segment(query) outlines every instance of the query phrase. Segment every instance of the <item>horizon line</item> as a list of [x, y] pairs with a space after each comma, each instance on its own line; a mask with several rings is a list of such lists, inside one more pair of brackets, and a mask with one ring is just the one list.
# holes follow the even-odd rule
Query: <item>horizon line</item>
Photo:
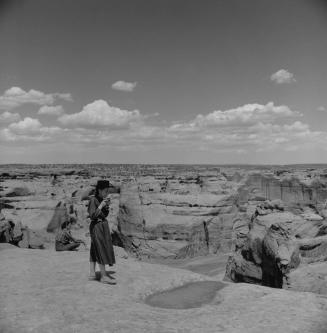
[[36, 165], [34, 166], [41, 165], [188, 165], [211, 166], [285, 166], [308, 165], [327, 165], [327, 162], [317, 162], [309, 163], [311, 162], [297, 163], [289, 163], [285, 164], [271, 163], [273, 164], [265, 163], [260, 164], [256, 163], [125, 163], [117, 162], [113, 163], [101, 162], [95, 162], [89, 163], [85, 162], [81, 163], [77, 162], [70, 162], [68, 163], [0, 163], [0, 166], [19, 165]]

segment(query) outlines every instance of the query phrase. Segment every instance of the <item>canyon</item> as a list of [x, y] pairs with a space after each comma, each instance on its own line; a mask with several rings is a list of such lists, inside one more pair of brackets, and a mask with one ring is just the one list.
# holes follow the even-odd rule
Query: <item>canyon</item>
[[[268, 295], [265, 305], [280, 304], [281, 308], [288, 303], [286, 297], [300, 303], [301, 297], [311, 298], [315, 312], [307, 324], [327, 305], [327, 206], [327, 165], [284, 166], [125, 165], [77, 165], [9, 166], [2, 165], [0, 169], [0, 199], [3, 216], [15, 223], [16, 233], [23, 237], [17, 247], [2, 245], [1, 255], [5, 261], [19, 259], [20, 254], [33, 265], [38, 256], [48, 261], [61, 259], [54, 251], [54, 239], [56, 230], [65, 219], [74, 219], [73, 234], [89, 243], [87, 201], [97, 180], [101, 178], [109, 179], [112, 185], [110, 214], [108, 219], [119, 260], [117, 267], [121, 264], [126, 268], [124, 272], [117, 270], [127, 281], [137, 265], [142, 265], [142, 281], [150, 288], [146, 290], [138, 276], [136, 290], [143, 289], [142, 300], [154, 293], [182, 286], [191, 281], [218, 281], [227, 285], [209, 298], [211, 306], [222, 309], [227, 299], [236, 307], [236, 294], [243, 295], [246, 308], [246, 296], [256, 304], [258, 295]], [[70, 274], [74, 274], [69, 264], [76, 265], [81, 269], [82, 257], [87, 263], [87, 251], [81, 250], [74, 254], [64, 254], [63, 259]], [[162, 273], [156, 288], [151, 287], [151, 275], [157, 269]], [[242, 328], [228, 324], [221, 319], [220, 324], [226, 328], [226, 332], [236, 332]], [[176, 277], [173, 284], [168, 285], [163, 282], [170, 279], [169, 274]], [[319, 325], [306, 332], [320, 332], [318, 326], [323, 324], [320, 318]], [[283, 332], [286, 326], [281, 324], [274, 332]], [[35, 290], [27, 283], [26, 287], [34, 296]], [[260, 326], [258, 322], [251, 332], [259, 331]], [[239, 316], [245, 316], [246, 311], [239, 309]], [[284, 309], [286, 317], [294, 310]], [[3, 286], [11, 289], [10, 279]], [[49, 278], [56, 290], [56, 280]], [[115, 297], [124, 297], [121, 290]], [[205, 309], [209, 305], [204, 305], [195, 310]], [[78, 282], [83, 285], [82, 279], [77, 278]], [[39, 275], [39, 284], [43, 281]], [[6, 321], [7, 326], [14, 325]], [[297, 332], [288, 328], [288, 332]]]

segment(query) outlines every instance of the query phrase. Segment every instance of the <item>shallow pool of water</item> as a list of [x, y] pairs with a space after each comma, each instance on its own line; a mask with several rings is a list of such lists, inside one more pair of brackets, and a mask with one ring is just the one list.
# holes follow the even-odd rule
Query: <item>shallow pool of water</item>
[[145, 303], [152, 306], [157, 307], [173, 309], [182, 309], [195, 308], [211, 302], [215, 298], [217, 291], [225, 287], [227, 285], [223, 283], [215, 281], [201, 281], [197, 282], [191, 282], [179, 287], [157, 293], [153, 294], [149, 296], [145, 299]]

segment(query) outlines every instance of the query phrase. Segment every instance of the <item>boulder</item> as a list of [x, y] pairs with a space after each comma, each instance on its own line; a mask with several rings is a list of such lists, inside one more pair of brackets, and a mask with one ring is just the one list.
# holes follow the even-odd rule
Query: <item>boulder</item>
[[281, 223], [271, 224], [264, 238], [262, 244], [262, 285], [279, 288], [283, 288], [283, 279], [287, 280], [291, 270], [296, 268], [300, 265], [299, 249], [295, 240], [291, 238], [290, 233], [285, 225]]
[[44, 243], [43, 236], [42, 238], [42, 233], [28, 228], [25, 228], [22, 230], [23, 238], [18, 244], [19, 247], [24, 248], [39, 249], [43, 249], [45, 248]]
[[226, 272], [224, 280], [234, 281], [235, 282], [239, 282], [256, 283], [261, 284], [262, 278], [262, 271], [261, 266], [254, 263], [248, 260], [244, 259], [241, 254], [237, 253], [236, 255], [230, 256], [227, 262], [226, 267]]
[[[319, 219], [311, 220], [306, 219], [300, 214], [298, 215], [286, 210], [284, 206], [270, 202], [265, 202], [257, 205], [256, 209], [251, 209], [254, 215], [245, 214], [243, 221], [237, 221], [233, 229], [233, 253], [230, 257], [227, 264], [225, 278], [237, 282], [249, 282], [271, 287], [298, 290], [317, 291], [325, 293], [325, 285], [321, 280], [326, 273], [322, 266], [317, 264], [327, 260], [327, 236], [316, 236], [325, 229], [324, 221]], [[311, 284], [307, 281], [316, 281], [319, 287], [308, 288]], [[311, 276], [308, 272], [310, 266], [316, 271]]]
[[26, 187], [15, 187], [5, 194], [5, 197], [11, 197], [28, 196], [32, 194], [32, 192]]

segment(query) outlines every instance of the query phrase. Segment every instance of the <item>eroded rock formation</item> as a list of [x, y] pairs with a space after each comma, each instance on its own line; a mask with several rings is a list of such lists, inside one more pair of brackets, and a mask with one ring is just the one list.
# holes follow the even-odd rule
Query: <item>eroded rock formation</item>
[[131, 182], [124, 184], [121, 189], [120, 204], [118, 218], [120, 232], [131, 239], [135, 246], [139, 248], [141, 255], [183, 258], [218, 251], [228, 251], [231, 245], [232, 226], [239, 213], [237, 206], [237, 199], [235, 195], [238, 185], [233, 182], [228, 182], [224, 177], [220, 178], [212, 175], [200, 176], [196, 174], [187, 174], [189, 175], [168, 178], [152, 177], [141, 177]]
[[[82, 237], [88, 233], [87, 200], [91, 189], [99, 177], [105, 177], [121, 185], [121, 193], [112, 193], [109, 222], [118, 225], [114, 238], [115, 243], [142, 258], [187, 258], [209, 254], [232, 253], [228, 262], [226, 276], [234, 281], [242, 281], [277, 287], [324, 292], [327, 273], [324, 264], [327, 259], [327, 222], [327, 190], [325, 173], [312, 168], [305, 170], [291, 167], [279, 168], [263, 168], [251, 171], [255, 168], [224, 168], [199, 166], [110, 166], [92, 165], [80, 170], [76, 166], [61, 170], [33, 170], [28, 174], [21, 170], [17, 174], [4, 172], [0, 178], [2, 196], [14, 189], [26, 186], [30, 194], [25, 197], [14, 191], [14, 196], [3, 198], [8, 206], [4, 207], [7, 215], [19, 219], [31, 229], [42, 232], [56, 230], [64, 219], [75, 217]], [[58, 183], [52, 184], [49, 176], [54, 173], [58, 175]]]
[[311, 280], [316, 280], [320, 287], [320, 292], [327, 293], [327, 283], [320, 280], [327, 276], [327, 270], [315, 264], [327, 259], [327, 248], [325, 236], [318, 236], [325, 233], [327, 222], [315, 213], [310, 214], [309, 207], [305, 206], [301, 208], [302, 213], [295, 213], [287, 211], [287, 207], [275, 202], [266, 201], [258, 205], [252, 215], [248, 214], [244, 220], [239, 222], [238, 227], [234, 229], [234, 238], [233, 253], [229, 258], [226, 270], [226, 278], [236, 282], [245, 282], [256, 283], [272, 287], [310, 291], [314, 289], [315, 283], [311, 286], [307, 283], [308, 273], [306, 267], [311, 266]]

